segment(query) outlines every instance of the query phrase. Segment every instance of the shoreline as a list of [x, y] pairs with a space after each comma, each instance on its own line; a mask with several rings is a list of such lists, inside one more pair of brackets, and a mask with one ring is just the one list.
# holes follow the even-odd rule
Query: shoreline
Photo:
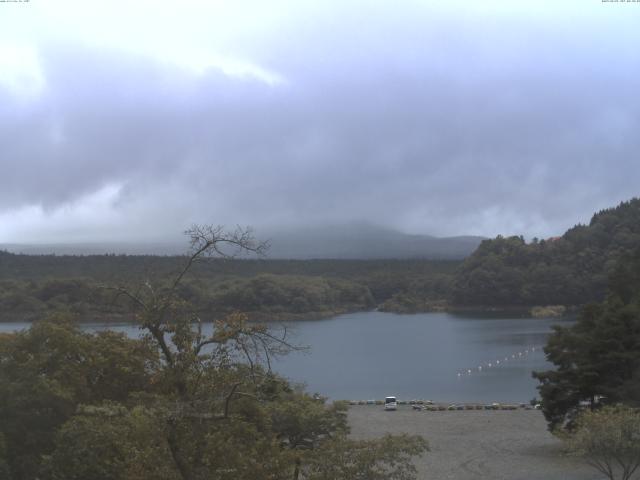
[[[444, 313], [452, 315], [467, 315], [483, 317], [488, 315], [509, 318], [514, 316], [520, 318], [572, 318], [580, 308], [579, 306], [568, 306], [562, 314], [536, 315], [532, 314], [531, 310], [538, 307], [493, 307], [489, 306], [457, 307], [452, 306], [444, 309], [439, 309], [419, 311], [401, 311], [383, 310], [378, 308], [366, 309], [338, 309], [329, 311], [309, 312], [300, 314], [288, 312], [274, 313], [254, 311], [244, 312], [252, 323], [294, 323], [304, 321], [320, 321], [330, 319], [342, 315], [358, 313], [371, 313], [376, 312], [400, 315], [415, 315], [433, 313]], [[91, 320], [83, 320], [76, 323], [85, 324], [95, 323], [100, 324], [135, 324], [135, 316], [130, 313], [106, 313], [102, 314], [93, 312], [85, 314], [77, 314], [87, 316]], [[35, 315], [17, 316], [6, 315], [0, 318], [0, 324], [19, 323], [32, 323], [40, 320], [55, 312], [44, 312], [39, 316]], [[204, 323], [212, 323], [216, 319], [227, 315], [231, 312], [219, 312], [216, 316], [202, 321]]]

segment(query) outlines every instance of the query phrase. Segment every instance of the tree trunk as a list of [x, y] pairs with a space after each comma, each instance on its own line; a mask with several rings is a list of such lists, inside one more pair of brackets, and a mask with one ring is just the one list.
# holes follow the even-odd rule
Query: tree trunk
[[179, 441], [176, 435], [175, 426], [171, 423], [169, 426], [169, 430], [167, 438], [168, 445], [173, 459], [177, 469], [183, 480], [193, 480], [190, 467], [183, 457], [180, 450]]
[[293, 480], [298, 480], [300, 472], [300, 470], [301, 462], [300, 457], [296, 457], [295, 466], [293, 477]]

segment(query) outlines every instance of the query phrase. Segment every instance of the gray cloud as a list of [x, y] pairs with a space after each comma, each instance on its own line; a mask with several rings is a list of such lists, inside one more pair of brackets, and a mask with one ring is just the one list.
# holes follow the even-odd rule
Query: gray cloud
[[[401, 10], [378, 6], [370, 12], [336, 6], [334, 11], [315, 11], [316, 19], [294, 16], [264, 38], [243, 42], [242, 55], [283, 76], [285, 82], [273, 86], [253, 76], [237, 77], [212, 68], [200, 75], [144, 55], [111, 48], [57, 41], [38, 45], [46, 86], [36, 99], [22, 99], [0, 85], [0, 142], [1, 146], [0, 215], [6, 215], [1, 241], [28, 241], [20, 236], [36, 234], [43, 239], [102, 237], [156, 239], [196, 221], [252, 224], [264, 229], [275, 226], [365, 220], [412, 232], [438, 235], [518, 233], [541, 236], [556, 234], [579, 221], [587, 221], [592, 212], [638, 194], [640, 135], [640, 97], [637, 92], [640, 58], [628, 42], [637, 45], [640, 35], [616, 16], [599, 21], [596, 13], [565, 22], [546, 23], [519, 12], [476, 18], [462, 11], [446, 12], [414, 7]], [[114, 184], [116, 193], [96, 202], [95, 221], [84, 225], [87, 215], [73, 215], [94, 193]], [[16, 221], [22, 209], [35, 205], [44, 209], [30, 221]], [[57, 220], [54, 233], [47, 217]]]

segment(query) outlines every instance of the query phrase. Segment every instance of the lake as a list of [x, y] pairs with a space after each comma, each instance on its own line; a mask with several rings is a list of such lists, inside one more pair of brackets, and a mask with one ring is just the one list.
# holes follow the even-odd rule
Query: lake
[[[337, 316], [329, 319], [286, 323], [290, 338], [295, 344], [310, 346], [308, 352], [295, 352], [274, 362], [273, 369], [295, 382], [306, 382], [308, 390], [335, 399], [379, 399], [392, 394], [401, 399], [429, 399], [442, 402], [527, 402], [537, 394], [535, 381], [531, 376], [531, 371], [549, 369], [542, 349], [553, 324], [570, 324], [570, 320], [502, 317], [484, 315], [433, 313], [403, 315], [379, 312], [364, 312]], [[136, 325], [84, 324], [83, 328], [94, 331], [108, 328], [135, 336], [140, 333]], [[11, 331], [29, 327], [26, 323], [0, 323], [0, 331]]]

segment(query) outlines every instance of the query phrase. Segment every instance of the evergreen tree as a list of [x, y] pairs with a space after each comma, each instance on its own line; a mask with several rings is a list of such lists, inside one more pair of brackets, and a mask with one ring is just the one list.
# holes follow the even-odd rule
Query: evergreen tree
[[604, 397], [607, 403], [640, 404], [640, 248], [632, 255], [622, 259], [611, 277], [610, 291], [604, 303], [584, 308], [576, 324], [568, 328], [556, 327], [545, 349], [548, 360], [556, 366], [555, 370], [532, 373], [541, 382], [539, 389], [542, 398], [544, 414], [551, 428], [570, 426], [580, 410], [581, 402], [587, 402], [592, 409], [597, 407], [599, 397]]

